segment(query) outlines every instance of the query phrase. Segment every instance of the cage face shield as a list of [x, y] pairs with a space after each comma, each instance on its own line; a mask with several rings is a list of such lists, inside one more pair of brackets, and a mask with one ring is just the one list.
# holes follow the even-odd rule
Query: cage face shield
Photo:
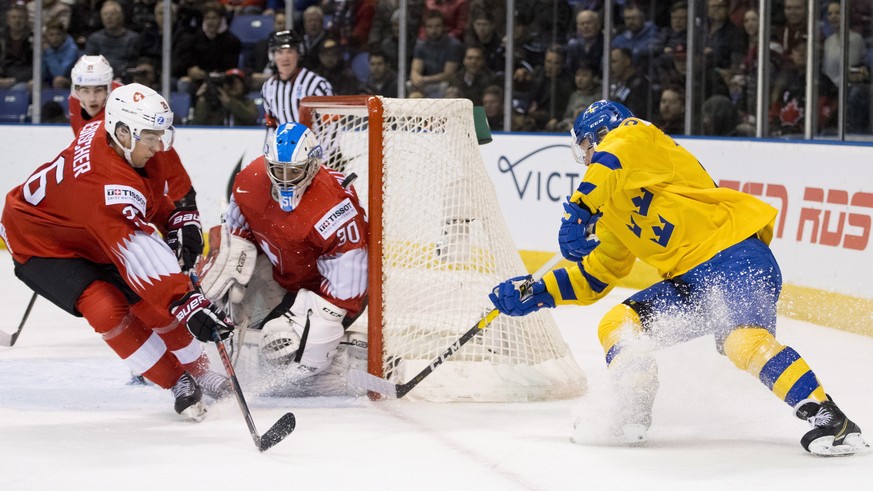
[[274, 136], [268, 141], [265, 153], [265, 160], [266, 170], [273, 187], [273, 196], [283, 211], [291, 212], [298, 206], [306, 189], [313, 180], [321, 165], [323, 157], [323, 150], [312, 132], [306, 126], [296, 123], [283, 123], [276, 131]]

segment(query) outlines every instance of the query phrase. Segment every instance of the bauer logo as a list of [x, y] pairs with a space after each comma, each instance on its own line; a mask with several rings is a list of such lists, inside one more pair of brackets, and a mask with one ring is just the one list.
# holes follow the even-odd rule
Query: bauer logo
[[346, 198], [326, 213], [317, 223], [315, 227], [319, 234], [325, 239], [329, 237], [345, 224], [355, 218], [358, 214], [357, 210], [352, 204], [350, 199]]
[[499, 155], [497, 162], [497, 168], [501, 174], [509, 174], [519, 199], [532, 199], [538, 201], [547, 201], [556, 202], [564, 200], [566, 196], [571, 195], [580, 182], [585, 170], [581, 165], [571, 164], [573, 169], [579, 168], [579, 171], [560, 171], [564, 166], [556, 167], [555, 162], [574, 161], [568, 145], [548, 145], [533, 150], [519, 158], [517, 153]]
[[141, 215], [145, 216], [147, 200], [138, 190], [129, 186], [119, 185], [104, 185], [105, 204], [109, 206], [121, 204], [134, 206], [139, 211]]

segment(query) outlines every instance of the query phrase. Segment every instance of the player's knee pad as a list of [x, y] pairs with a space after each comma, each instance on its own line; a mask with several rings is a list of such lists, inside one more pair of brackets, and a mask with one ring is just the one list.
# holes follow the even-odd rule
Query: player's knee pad
[[85, 289], [76, 302], [76, 308], [83, 316], [97, 333], [106, 334], [121, 324], [128, 315], [130, 308], [124, 294], [112, 284], [98, 280], [93, 282]]
[[260, 345], [261, 352], [266, 360], [278, 365], [291, 365], [293, 369], [303, 375], [313, 375], [327, 368], [332, 361], [344, 333], [342, 322], [347, 310], [335, 306], [315, 293], [302, 288], [298, 293], [293, 305], [285, 314], [264, 324]]
[[614, 307], [607, 312], [601, 320], [598, 329], [598, 337], [605, 353], [608, 366], [621, 350], [621, 342], [623, 338], [634, 337], [642, 331], [642, 324], [639, 315], [632, 308], [627, 305], [622, 303]]
[[742, 370], [757, 376], [765, 364], [784, 348], [768, 330], [761, 328], [750, 327], [746, 328], [737, 328], [730, 332], [724, 341], [724, 351], [729, 360]]

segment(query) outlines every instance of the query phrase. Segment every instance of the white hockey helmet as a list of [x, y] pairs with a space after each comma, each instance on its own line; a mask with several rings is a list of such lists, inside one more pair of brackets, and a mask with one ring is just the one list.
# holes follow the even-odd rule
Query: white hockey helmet
[[104, 56], [100, 55], [84, 55], [76, 62], [71, 72], [72, 86], [74, 93], [78, 86], [107, 86], [107, 93], [111, 91], [114, 74], [111, 66]]
[[312, 131], [307, 127], [298, 123], [290, 122], [281, 124], [268, 139], [265, 150], [265, 164], [268, 175], [273, 185], [273, 197], [279, 203], [282, 210], [288, 212], [293, 211], [298, 205], [307, 187], [311, 183], [322, 164], [323, 150]]
[[[173, 113], [165, 99], [153, 89], [141, 84], [133, 83], [121, 87], [115, 90], [109, 95], [105, 109], [105, 127], [113, 141], [123, 149], [127, 161], [132, 164], [130, 154], [138, 141], [142, 140], [142, 130], [164, 131], [160, 137], [163, 151], [169, 150], [172, 146], [175, 130], [173, 126]], [[124, 124], [129, 130], [132, 136], [130, 147], [126, 149], [115, 134], [118, 124]]]

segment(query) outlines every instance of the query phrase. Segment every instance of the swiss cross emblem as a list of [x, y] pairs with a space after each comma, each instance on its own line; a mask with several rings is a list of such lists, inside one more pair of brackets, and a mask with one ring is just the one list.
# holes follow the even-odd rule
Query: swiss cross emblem
[[133, 94], [133, 98], [134, 102], [139, 102], [143, 100], [144, 96], [141, 92], [136, 92]]

